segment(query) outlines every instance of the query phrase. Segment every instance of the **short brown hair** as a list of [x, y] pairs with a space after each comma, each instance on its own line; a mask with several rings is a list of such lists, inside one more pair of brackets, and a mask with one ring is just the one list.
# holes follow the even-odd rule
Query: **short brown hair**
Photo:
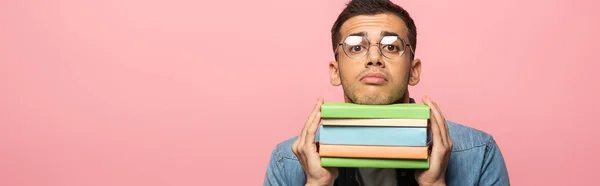
[[[340, 31], [342, 24], [349, 19], [355, 16], [364, 15], [373, 15], [383, 13], [391, 13], [397, 16], [404, 21], [408, 29], [408, 43], [410, 44], [414, 51], [416, 51], [417, 36], [417, 32], [415, 24], [413, 20], [410, 16], [408, 12], [401, 7], [393, 3], [388, 0], [351, 0], [346, 6], [346, 7], [340, 14], [334, 24], [331, 30], [332, 44], [334, 52], [337, 47], [341, 36]], [[414, 54], [411, 54], [412, 58], [414, 58]]]

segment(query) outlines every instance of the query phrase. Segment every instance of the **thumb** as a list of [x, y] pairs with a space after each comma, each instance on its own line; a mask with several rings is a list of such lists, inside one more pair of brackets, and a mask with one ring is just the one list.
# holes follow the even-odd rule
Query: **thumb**
[[333, 167], [329, 167], [325, 169], [330, 172], [332, 176], [332, 177], [334, 180], [337, 179], [338, 175], [339, 175], [338, 168]]
[[428, 105], [429, 105], [430, 101], [430, 97], [426, 95], [422, 97], [422, 102]]
[[420, 176], [427, 170], [418, 169], [420, 170], [415, 170], [414, 175], [414, 179], [418, 181]]

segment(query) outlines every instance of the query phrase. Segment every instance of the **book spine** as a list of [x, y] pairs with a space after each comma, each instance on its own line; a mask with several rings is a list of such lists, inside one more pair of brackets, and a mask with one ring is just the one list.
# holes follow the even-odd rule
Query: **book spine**
[[319, 153], [321, 157], [337, 157], [360, 158], [371, 158], [394, 159], [428, 159], [428, 146], [420, 147], [392, 146], [375, 146], [353, 145], [338, 145], [320, 144], [319, 149]]
[[424, 127], [413, 128], [411, 127], [398, 127], [376, 126], [331, 126], [321, 125], [317, 131], [318, 137], [314, 140], [322, 144], [347, 145], [363, 145], [386, 146], [427, 146], [428, 133], [428, 128]]
[[429, 168], [429, 159], [422, 160], [406, 159], [378, 159], [356, 158], [352, 158], [330, 157], [321, 157], [321, 167], [342, 167], [365, 168], [400, 168], [421, 169], [425, 169]]
[[370, 106], [372, 105], [364, 106], [351, 106], [329, 105], [324, 104], [321, 108], [321, 117], [324, 118], [380, 118], [413, 119], [430, 119], [430, 111], [429, 107], [425, 106], [416, 105], [403, 107], [401, 106]]
[[428, 119], [386, 119], [366, 118], [348, 119], [326, 118], [322, 118], [322, 125], [329, 125], [352, 126], [387, 126], [410, 127], [428, 127]]

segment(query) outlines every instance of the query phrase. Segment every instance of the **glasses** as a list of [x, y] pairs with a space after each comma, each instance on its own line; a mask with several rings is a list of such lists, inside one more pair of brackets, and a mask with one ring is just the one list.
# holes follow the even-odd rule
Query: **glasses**
[[[366, 36], [348, 36], [343, 42], [338, 44], [338, 46], [342, 46], [344, 54], [352, 59], [360, 59], [364, 57], [368, 52], [371, 46], [372, 45], [377, 45], [379, 53], [385, 57], [393, 60], [401, 58], [405, 52], [405, 48], [409, 48], [411, 52], [415, 53], [414, 52], [411, 46], [398, 36], [383, 36], [379, 43], [371, 44], [368, 40]], [[338, 47], [335, 51], [336, 55], [337, 53]]]

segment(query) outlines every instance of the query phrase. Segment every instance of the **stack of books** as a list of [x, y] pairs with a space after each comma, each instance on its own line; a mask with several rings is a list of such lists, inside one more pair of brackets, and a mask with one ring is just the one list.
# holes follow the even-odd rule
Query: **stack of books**
[[318, 144], [318, 151], [320, 155], [322, 167], [331, 167], [400, 168], [423, 169], [429, 168], [429, 158], [431, 135], [429, 123], [430, 113], [430, 108], [423, 104], [360, 105], [359, 104], [334, 102], [325, 102], [321, 108], [321, 119], [322, 123], [319, 127], [315, 140]]

